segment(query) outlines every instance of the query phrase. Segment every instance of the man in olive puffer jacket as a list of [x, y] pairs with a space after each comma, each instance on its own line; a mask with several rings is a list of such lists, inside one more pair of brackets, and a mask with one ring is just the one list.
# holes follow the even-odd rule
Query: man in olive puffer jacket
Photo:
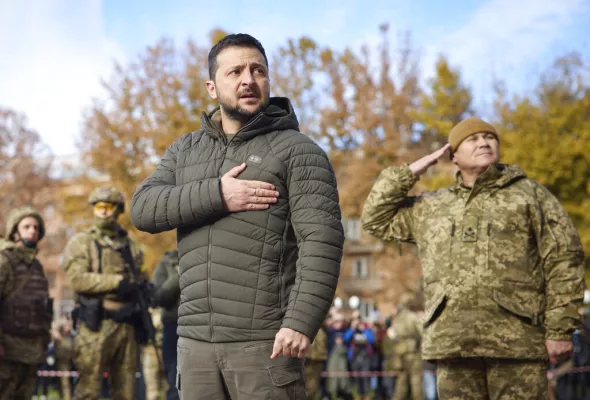
[[219, 101], [220, 107], [202, 117], [201, 130], [184, 135], [168, 148], [156, 170], [144, 181], [133, 196], [131, 210], [133, 223], [140, 230], [155, 233], [176, 229], [180, 262], [180, 305], [178, 311], [178, 385], [182, 399], [221, 399], [304, 398], [303, 357], [325, 318], [332, 301], [337, 283], [344, 239], [335, 175], [326, 154], [310, 139], [298, 131], [298, 122], [288, 98], [270, 97], [268, 62], [262, 45], [248, 34], [226, 35], [209, 53], [209, 80], [206, 84], [210, 96]]

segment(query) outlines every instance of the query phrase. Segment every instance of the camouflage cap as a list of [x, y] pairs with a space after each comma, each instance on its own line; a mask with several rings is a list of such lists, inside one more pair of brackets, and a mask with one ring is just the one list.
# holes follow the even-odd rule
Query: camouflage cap
[[33, 217], [37, 219], [39, 223], [39, 241], [45, 236], [45, 224], [43, 219], [39, 213], [33, 207], [29, 206], [21, 206], [11, 210], [7, 216], [5, 230], [6, 237], [8, 240], [12, 240], [12, 236], [15, 232], [19, 223], [26, 217]]
[[100, 187], [93, 190], [90, 194], [88, 200], [88, 204], [93, 205], [99, 202], [106, 202], [115, 204], [119, 206], [120, 212], [124, 212], [125, 202], [124, 198], [121, 192], [116, 189], [117, 188], [110, 186], [105, 187]]

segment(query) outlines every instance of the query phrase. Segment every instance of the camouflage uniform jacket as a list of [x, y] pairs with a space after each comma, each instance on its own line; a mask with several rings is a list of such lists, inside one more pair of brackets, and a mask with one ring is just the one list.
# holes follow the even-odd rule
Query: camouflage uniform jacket
[[328, 360], [327, 347], [327, 335], [324, 329], [320, 328], [307, 353], [306, 358], [310, 360], [323, 361]]
[[[124, 230], [120, 229], [114, 238], [107, 237], [95, 226], [87, 230], [74, 235], [67, 244], [64, 254], [63, 265], [73, 289], [78, 294], [104, 294], [106, 299], [120, 301], [113, 292], [116, 290], [122, 277], [131, 278], [131, 271], [116, 250], [129, 243], [135, 260], [135, 264], [144, 278], [142, 270], [143, 258], [142, 252], [128, 236]], [[98, 249], [94, 241], [99, 243], [102, 248], [101, 257], [102, 272], [99, 272], [99, 262]]]
[[420, 341], [422, 333], [422, 326], [421, 321], [417, 314], [405, 308], [396, 316], [396, 317], [393, 323], [396, 335], [394, 340], [393, 349], [393, 353], [396, 355], [402, 355], [412, 353], [416, 353], [420, 351]]
[[491, 167], [477, 179], [472, 188], [463, 187], [460, 173], [453, 187], [412, 197], [407, 195], [417, 180], [408, 166], [385, 169], [376, 182], [364, 206], [362, 221], [365, 230], [382, 239], [416, 243], [423, 268], [425, 304], [425, 328], [423, 340], [423, 357], [428, 360], [458, 357], [499, 357], [525, 359], [546, 359], [545, 339], [569, 340], [572, 332], [581, 325], [577, 309], [583, 298], [584, 280], [584, 256], [579, 237], [572, 222], [555, 197], [543, 186], [527, 177], [518, 166], [499, 165]]

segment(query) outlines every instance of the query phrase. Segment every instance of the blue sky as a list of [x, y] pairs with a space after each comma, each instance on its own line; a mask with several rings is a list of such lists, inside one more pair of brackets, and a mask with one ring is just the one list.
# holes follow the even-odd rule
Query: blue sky
[[490, 87], [493, 75], [504, 79], [512, 91], [517, 93], [529, 90], [536, 84], [539, 73], [546, 69], [553, 58], [572, 50], [580, 51], [590, 62], [590, 2], [583, 0], [489, 0], [443, 1], [419, 0], [309, 1], [236, 1], [212, 2], [180, 0], [167, 2], [162, 1], [70, 0], [0, 0], [0, 89], [0, 104], [27, 113], [30, 123], [58, 155], [75, 154], [75, 140], [78, 135], [83, 111], [90, 103], [92, 96], [101, 96], [100, 79], [109, 77], [114, 60], [125, 63], [162, 37], [173, 38], [180, 43], [189, 37], [206, 46], [208, 31], [217, 27], [232, 32], [247, 32], [259, 38], [269, 53], [288, 39], [308, 35], [320, 44], [340, 48], [351, 46], [356, 49], [362, 44], [376, 45], [379, 41], [378, 25], [386, 21], [391, 27], [391, 40], [394, 44], [396, 31], [411, 30], [414, 45], [420, 52], [425, 76], [431, 73], [434, 61], [439, 53], [447, 55], [453, 65], [461, 68], [465, 81], [473, 87], [477, 107], [484, 113], [489, 109]]

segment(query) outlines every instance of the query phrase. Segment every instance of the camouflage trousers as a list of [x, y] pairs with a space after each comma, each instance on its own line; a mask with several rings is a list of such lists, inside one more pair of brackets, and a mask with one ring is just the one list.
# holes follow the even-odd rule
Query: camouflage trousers
[[548, 398], [548, 384], [546, 375], [547, 365], [545, 361], [481, 358], [461, 358], [457, 359], [437, 360], [437, 392], [440, 400], [460, 400], [464, 399], [477, 400], [539, 400]]
[[157, 353], [153, 345], [145, 345], [142, 350], [142, 366], [146, 392], [146, 400], [157, 400], [161, 398], [166, 386], [165, 378], [162, 365], [161, 365], [159, 360], [162, 360], [162, 352], [160, 348]]
[[[59, 378], [60, 380], [61, 400], [71, 400], [71, 378], [68, 376], [63, 376]], [[56, 367], [57, 371], [69, 371], [71, 368], [69, 363], [57, 362]]]
[[30, 400], [34, 391], [39, 365], [33, 364], [26, 364], [13, 361], [0, 359], [0, 400]]
[[307, 392], [307, 396], [308, 400], [316, 400], [321, 389], [320, 385], [321, 375], [323, 368], [324, 361], [320, 360], [312, 360], [306, 359], [305, 364], [305, 377]]
[[409, 354], [399, 355], [398, 361], [402, 369], [398, 370], [395, 388], [394, 400], [405, 400], [411, 393], [410, 399], [415, 400], [423, 400], [423, 389], [422, 385], [423, 377], [423, 362], [419, 353], [407, 353]]
[[138, 366], [138, 346], [135, 340], [133, 327], [128, 324], [120, 324], [106, 318], [102, 323], [101, 329], [97, 332], [90, 331], [85, 325], [81, 324], [79, 332], [75, 339], [74, 350], [74, 362], [79, 372], [79, 377], [75, 389], [74, 398], [78, 400], [98, 400], [100, 395], [103, 372], [108, 371], [108, 380], [111, 400], [133, 400], [135, 396], [135, 376]]

